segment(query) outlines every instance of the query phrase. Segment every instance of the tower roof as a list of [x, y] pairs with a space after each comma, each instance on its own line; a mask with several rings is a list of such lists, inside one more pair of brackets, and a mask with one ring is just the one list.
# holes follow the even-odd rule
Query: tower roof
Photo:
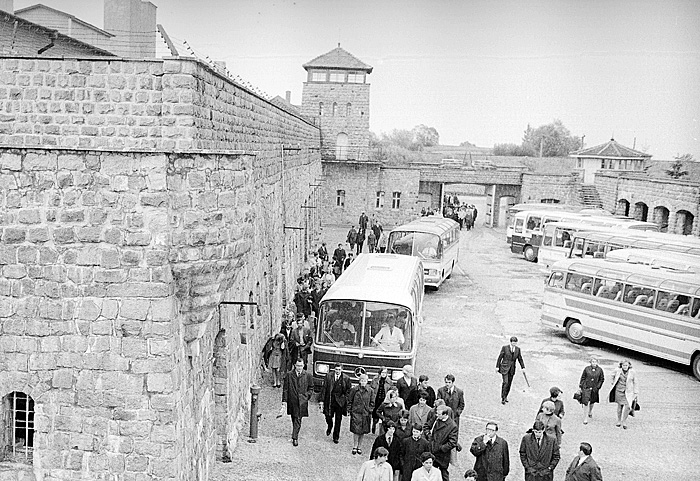
[[366, 64], [339, 46], [329, 52], [317, 57], [303, 65], [303, 69], [316, 68], [330, 69], [335, 68], [361, 70], [371, 73], [372, 71], [372, 67]]
[[649, 158], [653, 157], [649, 154], [631, 149], [620, 144], [613, 139], [612, 139], [606, 143], [592, 147], [576, 151], [570, 154], [570, 157], [583, 158], [605, 158], [628, 159], [638, 159]]

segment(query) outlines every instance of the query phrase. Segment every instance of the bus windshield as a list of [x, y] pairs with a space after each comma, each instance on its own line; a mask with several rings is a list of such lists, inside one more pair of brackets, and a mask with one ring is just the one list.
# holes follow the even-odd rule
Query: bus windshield
[[338, 347], [361, 348], [365, 350], [386, 351], [411, 351], [412, 347], [413, 320], [410, 310], [404, 307], [386, 303], [355, 301], [341, 301], [336, 300], [322, 303], [315, 344]]
[[440, 259], [442, 255], [442, 243], [440, 237], [434, 234], [428, 233], [404, 231], [395, 231], [391, 233], [389, 241], [389, 253], [417, 256], [422, 259]]

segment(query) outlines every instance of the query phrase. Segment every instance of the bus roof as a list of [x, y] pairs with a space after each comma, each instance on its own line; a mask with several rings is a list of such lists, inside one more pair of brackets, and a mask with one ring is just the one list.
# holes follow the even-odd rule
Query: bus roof
[[552, 270], [565, 270], [595, 277], [601, 277], [614, 279], [620, 282], [625, 282], [629, 284], [640, 284], [664, 290], [668, 290], [693, 295], [700, 295], [700, 274], [693, 271], [676, 270], [641, 264], [633, 264], [622, 261], [603, 259], [580, 259], [564, 259], [553, 264]]
[[640, 231], [642, 227], [657, 227], [656, 224], [630, 219], [621, 219], [613, 217], [605, 217], [591, 216], [589, 217], [583, 217], [547, 223], [545, 227], [550, 225], [578, 231], [592, 231], [614, 233], [620, 232], [620, 228], [625, 230]]
[[[696, 255], [700, 254], [700, 239], [690, 236], [686, 236], [674, 234], [627, 229], [621, 230], [617, 229], [604, 232], [583, 232], [577, 233], [575, 237], [589, 240], [592, 242], [606, 242], [620, 245], [624, 245], [633, 248], [658, 248], [657, 245], [663, 245], [665, 250], [674, 250], [678, 252], [692, 253]], [[688, 249], [698, 249], [697, 251], [689, 252]], [[677, 249], [670, 248], [677, 245]]]
[[667, 268], [675, 270], [689, 270], [696, 271], [700, 269], [700, 255], [697, 255], [652, 249], [625, 248], [621, 249], [610, 250], [606, 255], [606, 259], [613, 260], [619, 260], [633, 264], [644, 264], [662, 268]]
[[546, 210], [565, 211], [574, 212], [580, 209], [577, 207], [565, 204], [539, 203], [519, 203], [521, 204], [516, 204], [508, 208], [508, 213], [514, 213], [523, 211], [528, 210], [532, 211], [537, 210]]
[[451, 219], [438, 216], [425, 216], [392, 229], [392, 232], [418, 232], [429, 233], [439, 235], [456, 227], [460, 224]]
[[416, 272], [423, 272], [418, 257], [393, 254], [360, 254], [331, 286], [323, 298], [322, 302], [334, 300], [354, 300], [389, 303], [417, 309], [419, 306], [413, 306], [413, 298], [411, 292], [413, 279]]

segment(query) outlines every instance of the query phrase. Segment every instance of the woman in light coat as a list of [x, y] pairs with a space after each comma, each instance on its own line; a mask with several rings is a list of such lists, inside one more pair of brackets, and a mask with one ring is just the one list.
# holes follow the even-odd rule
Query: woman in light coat
[[639, 387], [636, 373], [632, 368], [630, 361], [624, 359], [619, 365], [619, 369], [616, 370], [613, 382], [613, 389], [610, 395], [610, 402], [617, 402], [617, 421], [616, 426], [627, 429], [626, 421], [635, 401], [637, 400]]

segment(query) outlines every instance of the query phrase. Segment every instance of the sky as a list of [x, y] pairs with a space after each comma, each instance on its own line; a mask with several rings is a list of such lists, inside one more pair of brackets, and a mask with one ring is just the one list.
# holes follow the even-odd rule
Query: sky
[[[299, 105], [306, 72], [301, 65], [339, 45], [374, 68], [370, 76], [370, 130], [379, 134], [423, 124], [437, 129], [442, 145], [456, 145], [466, 140], [483, 148], [502, 143], [520, 143], [528, 124], [535, 127], [560, 119], [573, 135], [584, 136], [586, 148], [607, 142], [612, 137], [623, 145], [647, 152], [657, 160], [670, 160], [676, 155], [690, 153], [700, 162], [700, 1], [694, 0], [319, 0], [151, 0], [158, 8], [158, 21], [175, 40], [186, 40], [197, 54], [226, 62], [228, 70], [271, 96], [292, 92], [291, 102]], [[15, 10], [38, 2], [72, 14], [99, 27], [103, 27], [103, 0], [14, 0]]]

